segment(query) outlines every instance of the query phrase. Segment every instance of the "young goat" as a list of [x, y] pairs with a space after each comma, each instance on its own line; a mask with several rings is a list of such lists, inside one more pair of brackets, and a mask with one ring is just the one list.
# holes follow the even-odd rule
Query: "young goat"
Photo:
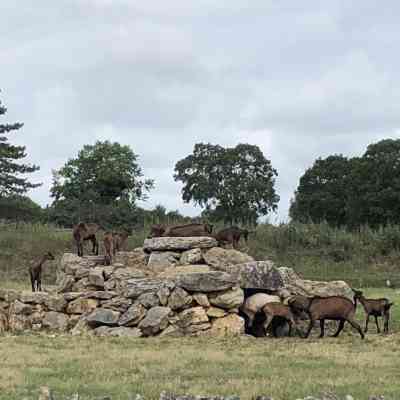
[[281, 303], [267, 303], [262, 309], [263, 313], [265, 314], [266, 320], [264, 324], [265, 333], [266, 332], [274, 317], [280, 317], [285, 318], [289, 325], [289, 331], [288, 336], [291, 336], [292, 327], [295, 327], [296, 332], [298, 332], [297, 325], [295, 321], [294, 316], [289, 306], [285, 305]]
[[297, 295], [288, 300], [289, 306], [295, 313], [303, 311], [309, 315], [310, 323], [305, 338], [308, 337], [313, 327], [316, 320], [320, 320], [320, 330], [321, 328], [320, 338], [324, 337], [324, 331], [325, 319], [330, 320], [336, 320], [340, 321], [337, 332], [332, 337], [337, 337], [343, 329], [345, 322], [349, 322], [359, 333], [362, 339], [364, 339], [364, 335], [360, 326], [354, 319], [356, 309], [355, 304], [348, 299], [340, 296], [322, 297], [308, 297]]
[[126, 241], [127, 239], [130, 235], [130, 233], [126, 231], [121, 231], [123, 232], [117, 232], [113, 233], [113, 255], [115, 256], [117, 251], [119, 251], [123, 249]]
[[112, 233], [110, 232], [106, 232], [103, 239], [104, 251], [104, 264], [107, 265], [111, 265], [112, 263], [112, 257], [114, 253], [114, 238]]
[[363, 307], [366, 314], [366, 319], [365, 328], [364, 332], [367, 333], [368, 329], [368, 325], [370, 316], [374, 316], [377, 329], [377, 333], [380, 333], [380, 329], [378, 321], [378, 317], [383, 317], [384, 321], [384, 333], [388, 333], [389, 331], [390, 308], [392, 307], [394, 303], [391, 303], [388, 299], [384, 298], [376, 299], [368, 299], [363, 296], [363, 292], [358, 290], [353, 289], [354, 295], [354, 301], [357, 306], [357, 300], [359, 300]]
[[51, 252], [47, 252], [49, 253], [44, 254], [39, 261], [35, 264], [31, 266], [30, 265], [29, 271], [32, 288], [32, 292], [38, 291], [42, 291], [41, 282], [42, 267], [46, 261], [53, 260], [55, 259]]

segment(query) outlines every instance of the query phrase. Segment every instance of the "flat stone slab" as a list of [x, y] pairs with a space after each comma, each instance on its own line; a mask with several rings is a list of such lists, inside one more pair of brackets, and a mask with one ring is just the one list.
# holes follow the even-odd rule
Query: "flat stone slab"
[[149, 239], [145, 239], [143, 249], [148, 252], [155, 251], [164, 251], [168, 250], [183, 251], [197, 248], [201, 248], [205, 249], [214, 247], [218, 246], [218, 242], [214, 238], [204, 236], [206, 237], [161, 237]]
[[237, 285], [237, 281], [234, 277], [227, 273], [218, 271], [211, 271], [209, 272], [201, 273], [196, 273], [184, 274], [176, 276], [174, 280], [177, 286], [178, 286], [192, 292], [211, 292], [229, 289]]

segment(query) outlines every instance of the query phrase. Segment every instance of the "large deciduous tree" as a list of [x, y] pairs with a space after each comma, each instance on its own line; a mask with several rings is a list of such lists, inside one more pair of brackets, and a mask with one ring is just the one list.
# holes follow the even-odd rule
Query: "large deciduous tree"
[[266, 215], [271, 211], [276, 210], [279, 197], [275, 191], [275, 178], [277, 174], [271, 163], [257, 146], [246, 144], [240, 144], [233, 148], [227, 148], [217, 145], [199, 143], [195, 145], [193, 153], [176, 163], [174, 179], [183, 183], [182, 198], [187, 203], [191, 201], [209, 211], [210, 215], [216, 216], [220, 219], [230, 223], [255, 223], [258, 217]]
[[[7, 136], [11, 133], [20, 129], [24, 125], [21, 123], [0, 123], [0, 196], [4, 197], [26, 193], [30, 189], [40, 186], [40, 184], [35, 184], [28, 181], [23, 175], [37, 171], [39, 167], [35, 165], [25, 164], [19, 161], [26, 157], [26, 150], [25, 146], [11, 145]], [[0, 101], [0, 116], [6, 114], [7, 110]]]
[[93, 145], [85, 145], [76, 158], [70, 160], [59, 170], [53, 173], [54, 177], [50, 195], [55, 199], [52, 206], [54, 218], [66, 219], [68, 215], [73, 215], [75, 219], [87, 219], [102, 222], [106, 225], [111, 225], [120, 218], [113, 214], [131, 215], [137, 200], [144, 200], [154, 184], [152, 180], [143, 178], [143, 174], [138, 162], [138, 157], [130, 147], [107, 141], [102, 142], [98, 141]]

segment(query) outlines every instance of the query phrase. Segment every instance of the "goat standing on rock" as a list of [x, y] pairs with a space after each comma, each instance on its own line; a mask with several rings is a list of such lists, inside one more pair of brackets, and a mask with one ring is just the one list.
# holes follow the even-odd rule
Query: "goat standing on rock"
[[78, 256], [83, 257], [83, 242], [89, 240], [92, 242], [92, 252], [98, 256], [99, 251], [98, 240], [97, 242], [96, 234], [100, 228], [99, 225], [92, 223], [94, 224], [80, 222], [78, 225], [74, 226], [73, 231], [73, 237], [76, 243]]
[[103, 239], [104, 251], [104, 265], [108, 266], [112, 264], [112, 257], [114, 253], [114, 237], [112, 233], [110, 232], [106, 232]]
[[360, 326], [354, 319], [356, 308], [355, 304], [347, 298], [339, 296], [323, 297], [307, 297], [299, 295], [292, 297], [288, 302], [290, 308], [295, 312], [299, 312], [303, 311], [309, 315], [310, 323], [304, 338], [308, 337], [314, 325], [315, 321], [320, 320], [320, 330], [321, 328], [320, 338], [324, 337], [325, 319], [330, 320], [335, 320], [340, 321], [337, 332], [332, 337], [337, 337], [343, 329], [345, 322], [349, 322], [359, 333], [362, 339], [364, 339], [364, 334]]
[[364, 332], [367, 333], [368, 329], [368, 325], [370, 316], [374, 316], [378, 334], [380, 333], [380, 329], [378, 321], [378, 316], [383, 317], [384, 319], [384, 333], [388, 333], [389, 331], [390, 308], [392, 307], [394, 303], [391, 303], [388, 299], [384, 298], [376, 299], [367, 299], [363, 296], [363, 292], [358, 290], [353, 289], [354, 295], [354, 301], [357, 306], [357, 300], [359, 300], [363, 307], [366, 314], [366, 319], [365, 328]]
[[32, 292], [38, 291], [42, 291], [41, 283], [42, 267], [45, 262], [49, 260], [53, 260], [55, 259], [51, 252], [48, 252], [42, 256], [38, 263], [35, 264], [29, 268], [29, 272], [31, 281], [32, 288]]

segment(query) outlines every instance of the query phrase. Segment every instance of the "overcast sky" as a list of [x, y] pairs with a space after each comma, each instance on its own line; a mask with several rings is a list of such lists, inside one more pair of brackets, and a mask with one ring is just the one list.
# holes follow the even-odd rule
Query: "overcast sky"
[[193, 150], [194, 144], [201, 141], [230, 146], [240, 143], [257, 144], [278, 171], [277, 190], [281, 198], [278, 214], [271, 216], [272, 223], [286, 219], [289, 203], [301, 175], [317, 157], [337, 153], [348, 155], [362, 154], [368, 144], [383, 138], [398, 138], [400, 130], [399, 27], [400, 1], [387, 1], [197, 0], [0, 0], [0, 99], [8, 107], [7, 122], [23, 121], [26, 126], [13, 136], [13, 141], [27, 145], [29, 160], [42, 166], [34, 178], [44, 183], [42, 187], [31, 192], [31, 198], [44, 205], [50, 202], [51, 170], [59, 168], [84, 145], [107, 139], [130, 145], [140, 158], [145, 175], [155, 179], [157, 185], [145, 207], [159, 204], [192, 215], [200, 211], [182, 203], [180, 195], [181, 187], [172, 178], [175, 163]]

